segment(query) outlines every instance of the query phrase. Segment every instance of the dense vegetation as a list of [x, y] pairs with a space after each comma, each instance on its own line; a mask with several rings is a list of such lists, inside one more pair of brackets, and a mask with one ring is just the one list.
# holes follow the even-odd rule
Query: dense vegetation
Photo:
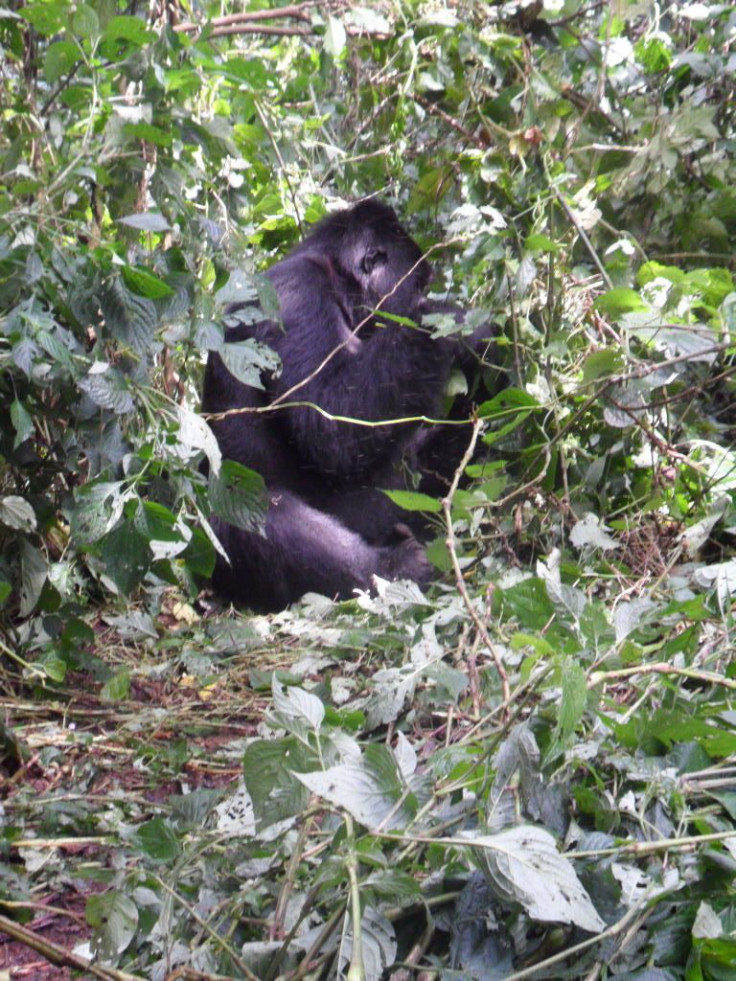
[[[428, 2], [253, 4], [247, 14], [214, 5], [37, 0], [0, 9], [0, 623], [3, 802], [0, 812], [0, 965], [14, 977], [188, 978], [441, 977], [726, 981], [736, 969], [736, 737], [733, 599], [736, 589], [736, 410], [734, 406], [736, 181], [734, 151], [736, 12], [723, 3]], [[334, 205], [378, 191], [393, 204], [438, 268], [436, 287], [498, 325], [499, 337], [468, 434], [484, 458], [443, 501], [403, 500], [434, 512], [439, 536], [430, 553], [445, 575], [427, 594], [401, 583], [338, 605], [316, 596], [269, 619], [195, 605], [216, 556], [209, 515], [247, 522], [258, 505], [258, 480], [236, 465], [219, 465], [211, 432], [197, 412], [204, 356], [222, 344], [224, 305], [236, 294], [274, 303], [259, 273]], [[244, 352], [236, 370], [253, 378], [264, 352]]]

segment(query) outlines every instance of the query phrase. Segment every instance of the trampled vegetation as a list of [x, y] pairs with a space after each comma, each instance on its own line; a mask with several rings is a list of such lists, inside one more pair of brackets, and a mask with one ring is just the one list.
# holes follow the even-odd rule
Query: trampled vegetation
[[[0, 972], [11, 978], [359, 978], [604, 979], [623, 981], [725, 981], [736, 975], [736, 735], [733, 602], [736, 589], [736, 409], [734, 405], [736, 180], [734, 149], [736, 13], [728, 3], [411, 2], [212, 5], [31, 2], [0, 9], [0, 623], [3, 799], [0, 808]], [[341, 605], [316, 595], [270, 618], [219, 608], [200, 592], [216, 557], [209, 516], [247, 522], [257, 504], [256, 482], [238, 466], [213, 466], [214, 438], [198, 412], [204, 357], [223, 343], [223, 312], [234, 291], [273, 303], [260, 274], [332, 207], [377, 192], [390, 201], [437, 268], [435, 288], [498, 327], [480, 379], [453, 378], [454, 394], [477, 383], [477, 413], [464, 424], [479, 453], [443, 501], [403, 500], [431, 511], [439, 532], [430, 553], [443, 575], [425, 594], [410, 583], [387, 584]], [[236, 370], [257, 378], [263, 351], [251, 351]]]

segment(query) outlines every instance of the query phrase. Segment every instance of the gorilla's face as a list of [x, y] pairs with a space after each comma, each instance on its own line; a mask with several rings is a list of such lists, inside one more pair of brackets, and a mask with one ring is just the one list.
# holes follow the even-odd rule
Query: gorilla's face
[[431, 268], [415, 241], [402, 229], [392, 209], [377, 202], [370, 201], [357, 206], [352, 213], [352, 220], [346, 229], [340, 259], [344, 267], [359, 284], [364, 305], [369, 309], [380, 309], [400, 316], [417, 319], [420, 305], [431, 277]]

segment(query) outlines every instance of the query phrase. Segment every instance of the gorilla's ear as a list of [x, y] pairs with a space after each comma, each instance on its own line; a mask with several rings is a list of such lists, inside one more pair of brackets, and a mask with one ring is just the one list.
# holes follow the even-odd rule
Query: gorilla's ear
[[387, 263], [387, 255], [386, 251], [382, 249], [369, 247], [366, 251], [361, 260], [360, 265], [361, 271], [366, 275], [370, 275], [378, 265]]

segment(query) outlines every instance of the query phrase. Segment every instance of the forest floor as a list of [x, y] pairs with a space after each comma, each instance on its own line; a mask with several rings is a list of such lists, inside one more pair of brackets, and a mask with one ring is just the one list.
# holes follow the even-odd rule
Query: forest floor
[[[254, 691], [247, 681], [248, 664], [286, 666], [290, 655], [276, 659], [264, 651], [243, 657], [229, 651], [229, 663], [210, 682], [187, 672], [186, 660], [195, 656], [198, 630], [166, 613], [157, 622], [160, 638], [123, 636], [100, 621], [97, 626], [98, 645], [81, 659], [89, 659], [89, 668], [68, 674], [61, 685], [24, 684], [0, 698], [4, 727], [4, 743], [0, 766], [0, 804], [15, 835], [3, 877], [10, 892], [17, 877], [29, 885], [29, 901], [3, 901], [0, 910], [18, 922], [18, 938], [0, 929], [0, 977], [5, 981], [66, 981], [75, 976], [72, 951], [79, 949], [86, 958], [93, 929], [84, 917], [88, 897], [107, 888], [120, 864], [119, 828], [105, 836], [94, 816], [124, 800], [125, 819], [130, 828], [170, 811], [171, 796], [235, 786], [242, 773], [242, 741], [254, 735], [270, 700], [270, 690]], [[103, 662], [130, 680], [126, 697], [112, 700], [105, 690]]]

